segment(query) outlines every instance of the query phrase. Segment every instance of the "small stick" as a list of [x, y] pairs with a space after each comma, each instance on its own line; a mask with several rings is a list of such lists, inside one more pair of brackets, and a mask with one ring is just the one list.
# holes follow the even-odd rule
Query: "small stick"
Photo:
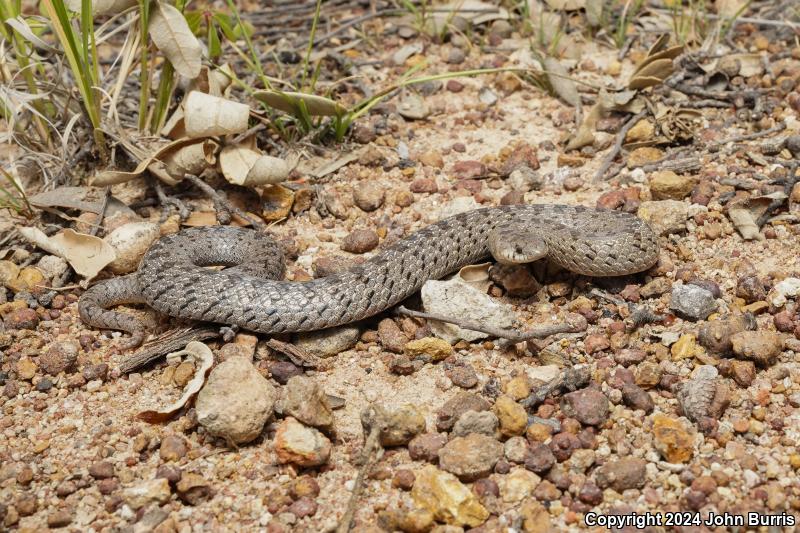
[[120, 373], [126, 374], [138, 369], [169, 353], [183, 349], [190, 341], [202, 341], [219, 336], [219, 330], [212, 327], [191, 327], [171, 330], [148, 342], [137, 352], [123, 359], [119, 366]]
[[273, 338], [267, 341], [266, 345], [270, 348], [285, 355], [293, 363], [298, 366], [308, 368], [316, 368], [321, 365], [319, 358], [311, 354], [305, 350], [293, 344], [280, 341]]
[[379, 442], [379, 438], [382, 427], [386, 423], [382, 420], [378, 420], [375, 411], [371, 407], [362, 413], [362, 425], [366, 420], [371, 422], [365, 441], [360, 458], [362, 465], [357, 475], [353, 489], [344, 514], [336, 530], [336, 533], [348, 533], [350, 532], [357, 505], [364, 487], [364, 479], [367, 473], [382, 455], [383, 449]]
[[184, 177], [198, 188], [213, 201], [217, 212], [217, 219], [222, 223], [229, 223], [229, 218], [231, 213], [250, 222], [255, 228], [262, 229], [267, 228], [263, 222], [252, 217], [248, 214], [231, 203], [198, 176], [188, 174]]
[[106, 186], [103, 199], [100, 210], [98, 219], [91, 229], [89, 234], [95, 237], [97, 233], [103, 222], [107, 209], [111, 195], [111, 185]]
[[723, 140], [712, 143], [709, 147], [718, 147], [730, 143], [735, 143], [762, 138], [782, 131], [786, 129], [786, 124], [783, 122], [779, 122], [776, 126], [759, 132], [731, 137]]
[[172, 206], [176, 208], [179, 214], [180, 219], [184, 220], [188, 218], [190, 214], [190, 211], [182, 201], [166, 194], [161, 183], [158, 179], [153, 179], [153, 186], [162, 208], [161, 222], [165, 221], [169, 215], [169, 206]]
[[514, 330], [493, 327], [480, 324], [467, 320], [451, 318], [440, 315], [410, 310], [403, 306], [399, 306], [396, 311], [397, 313], [413, 317], [439, 321], [449, 323], [465, 329], [481, 332], [498, 338], [507, 339], [513, 342], [520, 342], [535, 339], [542, 339], [558, 333], [573, 332], [577, 331], [576, 325], [567, 323], [557, 324], [545, 326], [528, 332], [521, 332]]
[[621, 129], [618, 134], [614, 145], [609, 153], [604, 160], [602, 165], [595, 175], [594, 180], [596, 182], [601, 181], [608, 170], [611, 166], [614, 160], [620, 152], [626, 136], [632, 127], [642, 119], [649, 113], [649, 109], [644, 109], [632, 117], [631, 117]]

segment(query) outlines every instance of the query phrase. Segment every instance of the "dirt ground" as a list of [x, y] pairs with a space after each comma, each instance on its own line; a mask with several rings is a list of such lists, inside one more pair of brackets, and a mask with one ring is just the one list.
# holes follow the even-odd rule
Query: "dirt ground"
[[[85, 218], [3, 212], [0, 314], [0, 530], [19, 531], [336, 531], [356, 488], [365, 445], [364, 412], [377, 405], [399, 413], [386, 424], [404, 436], [372, 457], [356, 501], [352, 531], [602, 531], [608, 517], [648, 518], [647, 531], [732, 531], [734, 527], [704, 522], [715, 515], [729, 525], [753, 512], [760, 525], [745, 524], [738, 531], [793, 531], [800, 516], [800, 320], [795, 299], [800, 293], [800, 187], [796, 186], [800, 140], [800, 54], [796, 27], [739, 23], [709, 52], [691, 46], [682, 52], [704, 66], [734, 55], [753, 72], [731, 71], [722, 85], [688, 61], [672, 65], [685, 91], [660, 83], [637, 92], [658, 113], [609, 109], [589, 127], [594, 139], [576, 150], [563, 150], [591, 113], [600, 87], [624, 88], [656, 37], [640, 31], [627, 52], [574, 29], [582, 23], [565, 14], [572, 43], [560, 60], [583, 94], [580, 110], [568, 102], [569, 87], [546, 92], [528, 76], [513, 71], [433, 81], [399, 90], [358, 120], [345, 143], [287, 142], [262, 129], [259, 145], [297, 147], [304, 161], [285, 186], [294, 193], [294, 208], [268, 229], [288, 250], [287, 278], [300, 282], [380, 253], [381, 248], [450, 214], [481, 207], [520, 203], [551, 203], [610, 208], [640, 215], [659, 233], [660, 261], [645, 273], [605, 280], [578, 276], [540, 262], [526, 267], [490, 270], [489, 297], [511, 307], [521, 331], [578, 319], [577, 331], [507, 346], [495, 337], [444, 346], [434, 339], [428, 321], [384, 313], [358, 324], [359, 332], [341, 351], [306, 367], [267, 346], [268, 336], [239, 332], [233, 341], [207, 340], [218, 363], [244, 356], [277, 396], [289, 394], [286, 379], [300, 374], [330, 397], [307, 396], [310, 411], [334, 404], [332, 426], [315, 429], [301, 420], [302, 442], [288, 443], [289, 415], [278, 408], [255, 439], [235, 445], [213, 435], [190, 403], [164, 423], [147, 423], [136, 415], [177, 400], [194, 367], [160, 360], [126, 375], [117, 368], [131, 353], [118, 348], [127, 335], [89, 327], [78, 316], [77, 301], [84, 290], [77, 275], [53, 293], [46, 253], [15, 232], [22, 227], [78, 227]], [[534, 59], [515, 11], [509, 27], [492, 20], [441, 43], [392, 16], [375, 17], [322, 44], [348, 56], [353, 74], [375, 89], [426, 59], [425, 73], [531, 65]], [[175, 212], [165, 221], [150, 183], [139, 178], [111, 187], [111, 194], [166, 235], [180, 225]], [[243, 210], [260, 216], [265, 188], [230, 186], [217, 176], [204, 177]], [[169, 189], [195, 211], [187, 224], [205, 224], [215, 204], [184, 182]], [[352, 2], [325, 29], [370, 11]], [[310, 171], [351, 153], [352, 160], [319, 178]], [[345, 245], [364, 231], [378, 239], [378, 247]], [[30, 194], [66, 185], [87, 185], [81, 178], [73, 183], [30, 184]], [[140, 308], [137, 312], [169, 328], [171, 321]], [[396, 54], [407, 45], [416, 47], [396, 64]], [[10, 146], [7, 156], [19, 159], [25, 149]], [[296, 457], [320, 453], [314, 466]], [[609, 152], [617, 157], [596, 179]], [[666, 140], [667, 125], [682, 132]], [[642, 531], [631, 523], [614, 531]], [[318, 350], [319, 340], [297, 345]], [[687, 168], [669, 166], [692, 158]], [[230, 97], [251, 104], [244, 93]]]

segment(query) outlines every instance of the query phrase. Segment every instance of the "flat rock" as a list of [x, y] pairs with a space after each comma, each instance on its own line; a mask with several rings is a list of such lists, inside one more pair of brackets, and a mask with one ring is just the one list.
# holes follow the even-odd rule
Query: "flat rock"
[[295, 341], [295, 345], [315, 356], [325, 358], [334, 356], [353, 347], [358, 341], [361, 332], [357, 326], [347, 325], [311, 332], [296, 335]]
[[439, 458], [440, 468], [455, 475], [463, 481], [473, 481], [479, 478], [485, 477], [491, 472], [498, 460], [502, 459], [504, 452], [504, 446], [494, 438], [480, 433], [471, 433], [464, 437], [457, 437], [448, 442], [439, 452]]

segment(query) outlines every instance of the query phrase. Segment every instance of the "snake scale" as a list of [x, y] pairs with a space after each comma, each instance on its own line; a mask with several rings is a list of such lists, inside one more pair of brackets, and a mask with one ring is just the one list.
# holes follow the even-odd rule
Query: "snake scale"
[[[127, 331], [133, 335], [125, 347], [136, 347], [145, 337], [145, 325], [134, 316], [107, 309], [122, 303], [145, 303], [160, 312], [173, 317], [232, 325], [257, 332], [274, 333], [312, 331], [354, 322], [386, 310], [419, 290], [426, 280], [437, 279], [491, 255], [503, 263], [526, 263], [545, 256], [565, 269], [588, 276], [617, 276], [643, 271], [658, 261], [657, 237], [645, 222], [628, 213], [575, 206], [544, 204], [484, 208], [455, 215], [425, 227], [382, 251], [367, 261], [341, 273], [305, 282], [283, 281], [284, 261], [280, 246], [268, 236], [249, 229], [218, 226], [189, 229], [161, 238], [150, 247], [135, 273], [97, 283], [84, 292], [79, 301], [80, 316], [89, 326]], [[216, 271], [207, 266], [230, 267]]]

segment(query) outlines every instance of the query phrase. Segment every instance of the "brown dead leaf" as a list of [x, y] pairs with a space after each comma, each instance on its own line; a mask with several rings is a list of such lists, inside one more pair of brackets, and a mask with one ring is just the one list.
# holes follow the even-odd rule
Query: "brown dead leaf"
[[90, 235], [78, 233], [71, 229], [65, 229], [50, 238], [36, 227], [22, 227], [17, 230], [21, 235], [38, 247], [52, 254], [63, 258], [72, 266], [76, 273], [87, 280], [91, 280], [104, 268], [116, 258], [116, 253], [113, 247], [98, 237]]
[[580, 107], [581, 101], [577, 86], [573, 80], [569, 78], [569, 73], [565, 67], [556, 58], [548, 56], [544, 60], [544, 65], [548, 79], [555, 93], [567, 103], [575, 107]]
[[180, 398], [167, 406], [157, 410], [148, 410], [140, 412], [136, 417], [150, 423], [161, 423], [167, 421], [188, 403], [202, 388], [205, 383], [208, 373], [213, 365], [214, 357], [209, 347], [201, 342], [193, 341], [186, 344], [186, 349], [166, 355], [169, 360], [186, 356], [187, 360], [195, 362], [196, 366], [195, 374], [185, 387]]
[[757, 221], [766, 211], [773, 200], [780, 199], [786, 199], [787, 195], [781, 191], [778, 191], [773, 193], [749, 198], [730, 203], [727, 210], [730, 219], [734, 226], [745, 240], [765, 240], [764, 236], [760, 231]]
[[184, 138], [172, 142], [160, 148], [152, 155], [142, 160], [133, 171], [121, 171], [109, 170], [98, 172], [90, 181], [90, 185], [99, 186], [110, 185], [127, 182], [140, 176], [147, 170], [169, 185], [174, 185], [180, 182], [187, 173], [198, 174], [215, 161], [215, 154], [218, 147], [217, 143], [210, 139], [200, 139]]
[[184, 15], [176, 7], [161, 1], [156, 1], [152, 5], [148, 30], [151, 38], [156, 46], [168, 59], [177, 73], [190, 79], [197, 77], [201, 70], [202, 47], [200, 43], [191, 31]]
[[247, 129], [250, 112], [248, 105], [223, 98], [210, 95], [197, 91], [191, 91], [184, 102], [184, 121], [187, 135], [191, 138], [209, 137], [241, 133]]

